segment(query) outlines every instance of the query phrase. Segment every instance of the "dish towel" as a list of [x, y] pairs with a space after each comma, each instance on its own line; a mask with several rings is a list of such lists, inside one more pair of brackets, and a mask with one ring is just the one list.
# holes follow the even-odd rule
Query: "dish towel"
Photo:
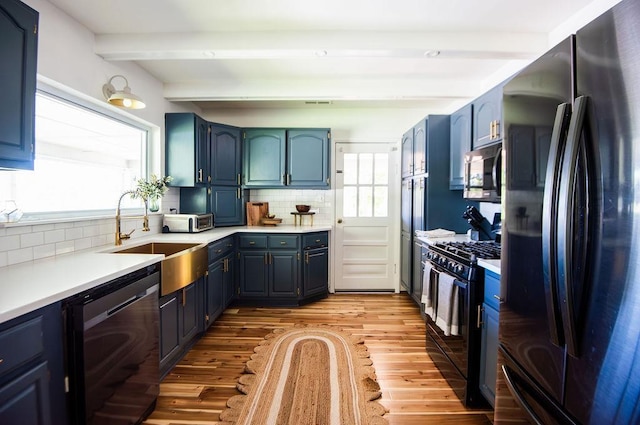
[[433, 283], [437, 280], [432, 278], [433, 273], [432, 271], [432, 267], [428, 261], [425, 265], [422, 278], [422, 292], [421, 301], [425, 308], [425, 312], [433, 321], [435, 318], [435, 305], [433, 297], [434, 293], [434, 287]]
[[436, 318], [435, 324], [443, 331], [445, 336], [455, 335], [459, 335], [459, 321], [458, 316], [459, 312], [458, 291], [458, 287], [454, 283], [454, 277], [441, 272], [438, 281], [438, 295]]

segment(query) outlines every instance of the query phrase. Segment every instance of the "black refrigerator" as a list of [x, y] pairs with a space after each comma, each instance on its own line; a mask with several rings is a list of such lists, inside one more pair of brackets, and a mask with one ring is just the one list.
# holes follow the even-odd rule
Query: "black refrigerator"
[[[500, 352], [503, 362], [499, 365], [510, 392], [532, 423], [551, 424], [638, 424], [640, 420], [640, 28], [640, 0], [625, 0], [558, 45], [511, 79], [504, 88], [505, 160], [504, 217], [502, 235], [502, 298], [499, 327]], [[500, 416], [501, 405], [496, 403], [496, 417]]]

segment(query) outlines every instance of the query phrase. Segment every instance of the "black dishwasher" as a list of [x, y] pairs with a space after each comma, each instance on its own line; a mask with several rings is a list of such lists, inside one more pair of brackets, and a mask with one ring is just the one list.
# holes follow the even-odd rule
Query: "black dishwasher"
[[160, 274], [155, 265], [131, 273], [67, 300], [65, 312], [67, 347], [68, 399], [70, 416], [74, 424], [134, 424], [142, 422], [154, 409], [159, 390], [159, 318], [158, 295]]

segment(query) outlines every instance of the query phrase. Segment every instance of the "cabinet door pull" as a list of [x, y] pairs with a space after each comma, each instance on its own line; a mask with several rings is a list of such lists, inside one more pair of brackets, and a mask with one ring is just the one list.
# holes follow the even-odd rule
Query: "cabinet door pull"
[[503, 300], [503, 298], [496, 294], [494, 294], [493, 297], [500, 302], [504, 301]]
[[240, 185], [241, 183], [241, 175], [239, 172], [237, 175], [237, 184]]
[[186, 288], [183, 288], [182, 291], [182, 306], [184, 307], [186, 304]]
[[305, 263], [308, 264], [309, 264], [309, 253], [307, 252], [305, 252]]
[[482, 319], [482, 309], [481, 305], [478, 305], [477, 308], [477, 328], [480, 329], [483, 324]]
[[287, 242], [285, 241], [281, 241], [280, 244], [281, 245], [283, 246], [287, 244]]
[[200, 169], [198, 171], [198, 180], [199, 182], [203, 182], [203, 171], [204, 170]]
[[239, 186], [237, 189], [237, 199], [240, 199], [241, 195], [241, 190]]
[[255, 245], [255, 241], [249, 241], [249, 245]]

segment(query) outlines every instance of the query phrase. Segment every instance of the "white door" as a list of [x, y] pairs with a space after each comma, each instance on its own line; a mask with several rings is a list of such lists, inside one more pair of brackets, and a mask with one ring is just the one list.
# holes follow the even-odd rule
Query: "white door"
[[387, 143], [356, 144], [336, 143], [336, 172], [334, 180], [336, 184], [334, 262], [335, 266], [334, 283], [334, 291], [399, 291], [397, 268], [397, 232], [399, 206], [397, 158], [397, 148]]

